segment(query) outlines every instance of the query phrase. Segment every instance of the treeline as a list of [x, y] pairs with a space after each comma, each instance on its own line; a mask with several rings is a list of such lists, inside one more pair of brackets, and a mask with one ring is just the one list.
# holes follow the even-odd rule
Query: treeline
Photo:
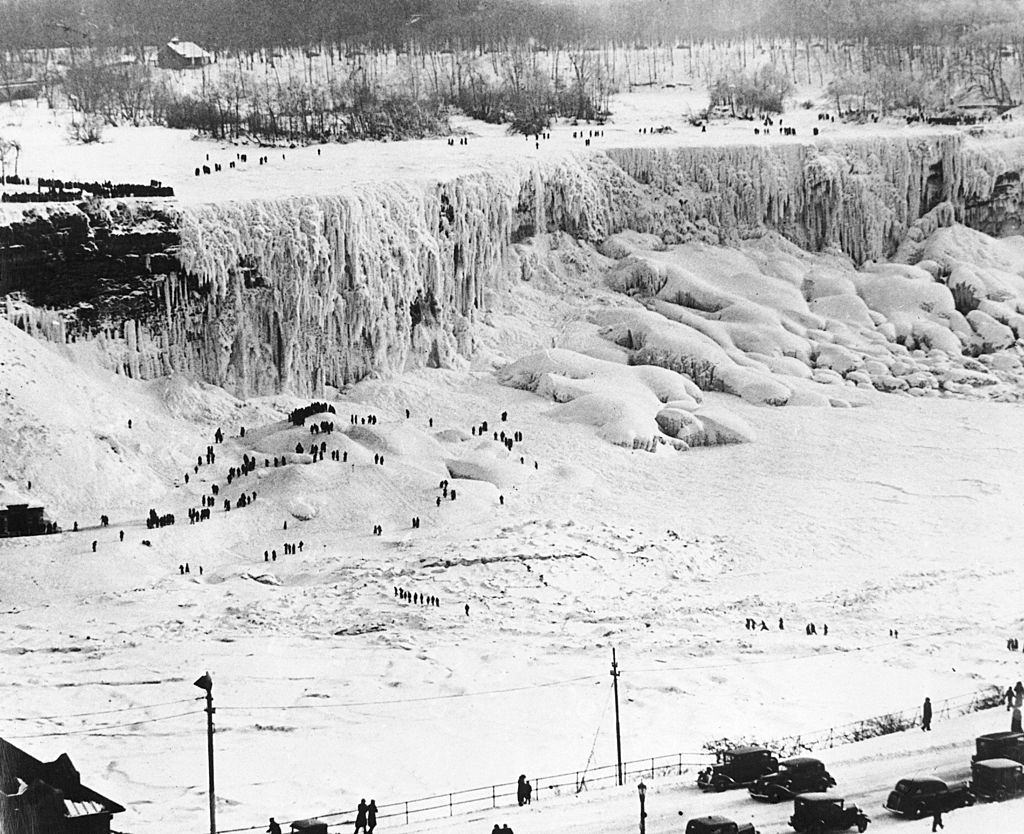
[[573, 43], [594, 46], [605, 43], [631, 44], [750, 38], [841, 39], [889, 47], [949, 43], [967, 32], [994, 26], [1020, 30], [1021, 4], [1013, 0], [674, 0], [602, 0], [580, 3], [569, 0], [244, 0], [23, 0], [0, 0], [0, 50], [90, 45], [137, 49], [177, 37], [194, 40], [213, 50], [247, 51], [268, 47], [305, 47], [315, 44], [358, 42], [372, 48], [405, 48], [413, 44], [425, 50], [464, 48], [493, 51], [511, 42], [548, 48]]
[[219, 53], [217, 62], [199, 70], [179, 72], [158, 69], [150, 64], [122, 61], [116, 49], [95, 47], [76, 50], [74, 62], [57, 69], [61, 81], [46, 85], [52, 106], [64, 95], [75, 110], [100, 117], [107, 124], [162, 124], [173, 128], [194, 129], [225, 140], [245, 136], [270, 143], [422, 138], [450, 133], [448, 114], [453, 107], [487, 122], [509, 125], [514, 132], [535, 133], [545, 129], [555, 117], [599, 122], [607, 115], [610, 96], [627, 84], [622, 57], [607, 49], [591, 50], [575, 47], [549, 53], [510, 43], [504, 50], [481, 56], [473, 50], [422, 53], [356, 50], [333, 44], [317, 50], [277, 49], [246, 53]]
[[402, 85], [393, 85], [367, 71], [366, 65], [340, 61], [303, 75], [277, 71], [273, 59], [251, 62], [224, 60], [201, 71], [202, 84], [190, 84], [191, 70], [182, 77], [142, 64], [121, 64], [114, 60], [109, 50], [81, 50], [74, 65], [65, 69], [62, 88], [74, 109], [101, 117], [106, 124], [161, 124], [172, 128], [193, 129], [219, 139], [233, 139], [245, 136], [267, 143], [348, 141], [358, 139], [396, 140], [441, 135], [450, 133], [445, 103], [437, 96], [408, 90]]
[[[715, 101], [749, 113], [779, 110], [795, 84], [826, 85], [839, 110], [913, 111], [923, 115], [940, 111], [957, 91], [973, 86], [989, 100], [1008, 106], [1020, 100], [1024, 83], [1024, 17], [1020, 0], [598, 0], [345, 0], [22, 0], [0, 0], [0, 82], [36, 77], [52, 103], [64, 95], [75, 109], [108, 122], [154, 123], [196, 129], [224, 139], [245, 135], [268, 141], [345, 141], [359, 138], [396, 139], [447, 133], [449, 108], [526, 133], [540, 132], [556, 117], [601, 122], [613, 93], [636, 84], [656, 84], [671, 76], [676, 61], [688, 62], [688, 74], [704, 80]], [[216, 64], [195, 73], [201, 86], [152, 68], [153, 48], [175, 37], [195, 41], [216, 55]], [[96, 137], [95, 121], [81, 121], [91, 129], [81, 142]]]

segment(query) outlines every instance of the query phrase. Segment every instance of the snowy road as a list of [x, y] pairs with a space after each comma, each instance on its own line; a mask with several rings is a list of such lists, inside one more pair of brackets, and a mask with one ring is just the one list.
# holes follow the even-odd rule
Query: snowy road
[[[968, 780], [975, 736], [1004, 725], [1005, 710], [997, 708], [937, 724], [931, 734], [913, 730], [813, 754], [822, 759], [839, 784], [832, 792], [861, 807], [871, 819], [870, 831], [889, 829], [909, 832], [930, 830], [931, 820], [907, 821], [884, 810], [881, 806], [897, 780], [911, 775], [934, 774], [948, 781]], [[411, 834], [426, 834], [442, 830], [451, 834], [486, 834], [495, 823], [508, 823], [517, 834], [608, 834], [625, 831], [638, 820], [638, 801], [634, 784], [545, 801], [523, 808], [502, 808], [396, 829]], [[753, 801], [745, 790], [705, 795], [695, 787], [693, 773], [679, 778], [647, 780], [647, 834], [680, 832], [689, 818], [710, 814], [718, 814], [755, 825], [760, 834], [793, 832], [788, 823], [792, 810], [791, 801], [773, 805]], [[963, 809], [945, 816], [946, 831], [976, 834], [1013, 834], [1024, 830], [1024, 799]]]

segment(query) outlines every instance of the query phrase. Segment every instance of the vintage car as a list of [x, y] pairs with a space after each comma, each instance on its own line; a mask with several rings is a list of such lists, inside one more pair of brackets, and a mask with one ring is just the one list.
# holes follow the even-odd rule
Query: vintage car
[[759, 834], [750, 823], [742, 823], [738, 824], [732, 820], [725, 817], [712, 815], [692, 819], [686, 824], [685, 834]]
[[883, 807], [896, 814], [914, 819], [932, 815], [937, 811], [946, 812], [974, 804], [974, 799], [966, 785], [961, 783], [950, 785], [935, 776], [903, 779], [898, 781], [893, 791], [889, 795]]
[[1024, 763], [1024, 733], [1007, 732], [1003, 731], [986, 734], [976, 738], [976, 753], [972, 758], [972, 762], [1003, 758], [1011, 759], [1019, 762]]
[[846, 806], [844, 798], [823, 793], [798, 794], [794, 799], [794, 811], [789, 823], [798, 833], [819, 834], [823, 832], [845, 830], [856, 825], [858, 832], [864, 832], [871, 820], [855, 805]]
[[997, 758], [980, 761], [975, 761], [972, 765], [972, 778], [968, 788], [978, 801], [1000, 801], [1024, 794], [1024, 765], [1011, 759]]
[[820, 760], [808, 757], [797, 757], [780, 762], [777, 771], [757, 779], [748, 789], [752, 797], [774, 803], [793, 798], [796, 794], [808, 792], [823, 792], [837, 784]]
[[747, 746], [716, 752], [717, 762], [714, 766], [707, 768], [698, 775], [697, 783], [700, 790], [717, 792], [747, 786], [759, 778], [778, 769], [778, 760], [770, 750], [761, 747]]

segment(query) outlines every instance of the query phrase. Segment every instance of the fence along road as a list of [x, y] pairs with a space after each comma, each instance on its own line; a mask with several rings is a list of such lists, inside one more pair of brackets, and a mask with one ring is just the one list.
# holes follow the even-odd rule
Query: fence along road
[[[513, 806], [517, 804], [517, 782], [506, 782], [378, 805], [378, 823], [406, 825]], [[723, 746], [757, 742], [777, 751], [781, 757], [828, 750], [912, 729], [920, 725], [920, 705], [812, 732], [765, 740], [758, 738], [722, 740]], [[641, 780], [654, 780], [692, 776], [695, 783], [697, 770], [714, 763], [714, 754], [707, 750], [673, 753], [623, 762], [623, 783], [631, 787]], [[617, 765], [611, 762], [584, 770], [531, 778], [533, 803], [601, 788], [614, 787], [617, 781]], [[933, 722], [937, 730], [950, 720], [997, 706], [1002, 703], [1002, 688], [994, 686], [933, 703]], [[963, 778], [968, 774], [974, 735], [951, 747], [944, 747], [940, 756], [930, 749], [903, 763], [907, 773], [932, 771], [915, 770], [913, 763], [945, 770], [950, 778]], [[770, 806], [752, 805], [745, 790], [706, 796], [710, 805], [717, 807], [716, 798], [731, 808], [738, 798], [742, 803], [736, 820], [747, 819], [752, 807], [761, 811], [757, 818], [774, 816]], [[331, 830], [338, 831], [354, 826], [355, 808], [314, 815], [307, 814], [293, 818], [315, 818], [328, 823]], [[890, 790], [896, 779], [880, 782], [868, 778], [867, 786], [861, 792], [847, 795], [853, 801], [872, 801], [883, 784]], [[241, 828], [219, 829], [218, 834], [265, 831], [266, 824]], [[1001, 723], [978, 733], [1003, 729], [1002, 711], [990, 723]], [[774, 808], [784, 810], [786, 821], [791, 811], [790, 804], [784, 803]], [[872, 820], [882, 812], [876, 807], [867, 811]], [[885, 768], [887, 773], [902, 760], [898, 758]], [[843, 791], [844, 780], [834, 774], [839, 782], [838, 791]], [[787, 825], [782, 830], [792, 831]]]

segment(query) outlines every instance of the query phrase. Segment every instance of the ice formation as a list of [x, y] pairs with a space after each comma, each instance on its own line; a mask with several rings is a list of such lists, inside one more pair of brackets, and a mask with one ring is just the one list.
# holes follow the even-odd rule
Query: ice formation
[[498, 370], [498, 379], [502, 384], [531, 391], [558, 404], [550, 416], [562, 421], [581, 423], [596, 427], [599, 436], [616, 445], [653, 451], [658, 445], [667, 443], [681, 450], [693, 445], [711, 445], [721, 442], [743, 442], [752, 438], [752, 432], [737, 418], [730, 418], [720, 409], [710, 409], [707, 427], [703, 422], [702, 393], [690, 378], [671, 370], [651, 365], [625, 365], [563, 349], [551, 349], [526, 356]]
[[[890, 366], [902, 349], [956, 353], [957, 341], [969, 353], [1008, 350], [1020, 338], [1019, 275], [955, 249], [966, 239], [956, 220], [999, 232], [1014, 229], [1019, 182], [1020, 139], [908, 132], [884, 137], [785, 145], [617, 149], [536, 160], [511, 159], [497, 170], [471, 172], [451, 180], [352, 186], [338, 194], [184, 206], [166, 213], [180, 237], [176, 250], [146, 256], [158, 266], [127, 282], [116, 299], [152, 300], [152, 304], [113, 305], [78, 340], [112, 368], [142, 379], [182, 370], [241, 395], [285, 391], [303, 394], [412, 366], [452, 366], [475, 354], [475, 324], [493, 303], [493, 293], [521, 279], [509, 245], [543, 232], [562, 231], [595, 245], [626, 229], [635, 232], [604, 252], [621, 260], [611, 280], [621, 290], [648, 298], [645, 310], [605, 324], [610, 339], [633, 341], [632, 358], [690, 372], [702, 387], [721, 388], [753, 401], [782, 404], [794, 394], [788, 377], [834, 382], [848, 373], [866, 373], [876, 388], [904, 387]], [[828, 253], [816, 266], [787, 250], [776, 261], [736, 266], [738, 254], [701, 257], [699, 269], [677, 254], [656, 251], [668, 244], [735, 243], [772, 229], [803, 250]], [[34, 335], [66, 342], [68, 310], [82, 319], [72, 303], [55, 311], [9, 303], [8, 316]], [[926, 261], [921, 270], [852, 267], [893, 257]], [[102, 250], [104, 235], [87, 227], [122, 220], [127, 208], [112, 218], [86, 217], [86, 233]], [[860, 356], [887, 366], [865, 371]], [[34, 209], [20, 209], [23, 234]]]
[[[687, 375], [705, 390], [720, 390], [763, 405], [808, 404], [855, 405], [860, 401], [850, 387], [933, 397], [941, 392], [1014, 400], [1020, 396], [1024, 300], [1020, 274], [1024, 269], [1024, 251], [1018, 238], [999, 243], [960, 225], [936, 229], [922, 245], [920, 263], [869, 263], [858, 269], [849, 259], [809, 254], [772, 233], [726, 251], [697, 243], [649, 249], [635, 239], [615, 238], [611, 247], [621, 257], [606, 277], [611, 288], [643, 301], [643, 308], [609, 307], [595, 314], [604, 336], [628, 350], [631, 363], [660, 365]], [[988, 243], [994, 244], [984, 258], [971, 254]]]

